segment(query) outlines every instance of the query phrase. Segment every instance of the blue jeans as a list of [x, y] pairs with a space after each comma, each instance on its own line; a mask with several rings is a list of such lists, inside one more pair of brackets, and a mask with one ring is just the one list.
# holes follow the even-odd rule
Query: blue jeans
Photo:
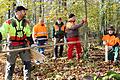
[[108, 52], [108, 60], [113, 60], [111, 61], [117, 62], [119, 59], [119, 46], [114, 46], [111, 51]]
[[119, 59], [119, 47], [115, 47], [114, 50], [115, 48], [114, 57], [114, 62], [117, 62]]
[[[38, 47], [39, 46], [45, 45], [46, 41], [47, 40], [38, 40], [37, 43]], [[38, 48], [38, 51], [43, 54], [44, 54], [44, 52], [45, 48], [41, 47], [42, 48]]]
[[[16, 59], [18, 55], [19, 55], [22, 60], [23, 64], [23, 68], [24, 80], [30, 80], [31, 76], [31, 70], [30, 72], [31, 66], [31, 58], [30, 54], [28, 50], [24, 51], [22, 51], [8, 52], [7, 55], [6, 69], [5, 76], [5, 80], [12, 80], [12, 78], [15, 66]], [[10, 49], [14, 49], [26, 47], [23, 45], [21, 46], [9, 46]]]

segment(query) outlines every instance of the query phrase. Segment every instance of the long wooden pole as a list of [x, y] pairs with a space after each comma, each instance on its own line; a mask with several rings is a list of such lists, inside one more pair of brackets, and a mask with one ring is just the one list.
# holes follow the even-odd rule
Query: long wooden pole
[[63, 43], [58, 43], [53, 45], [47, 44], [48, 45], [39, 46], [29, 47], [16, 49], [8, 50], [0, 51], [0, 53], [13, 52], [18, 51], [29, 50], [35, 48], [50, 47], [54, 47], [56, 45], [62, 45], [73, 44], [81, 42], [79, 41], [75, 42], [71, 42]]

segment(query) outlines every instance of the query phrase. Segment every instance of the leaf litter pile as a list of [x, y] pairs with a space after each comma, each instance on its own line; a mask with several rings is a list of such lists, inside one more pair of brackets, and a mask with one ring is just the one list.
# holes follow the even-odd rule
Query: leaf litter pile
[[[76, 60], [76, 59], [75, 55], [74, 58], [71, 60], [67, 60], [67, 58], [65, 57], [59, 58], [56, 60], [52, 59], [50, 55], [53, 53], [52, 51], [46, 54], [48, 61], [39, 65], [34, 65], [36, 64], [32, 63], [31, 74], [32, 80], [120, 80], [120, 68], [119, 63], [117, 66], [112, 64], [106, 63], [104, 61], [104, 51], [103, 49], [95, 48], [97, 49], [93, 48], [89, 50], [89, 58], [85, 60], [84, 59]], [[16, 62], [16, 65], [14, 73], [13, 80], [23, 80], [23, 76], [22, 67], [21, 59], [18, 58]], [[5, 62], [6, 58], [5, 55], [1, 55], [0, 60], [0, 80], [4, 80], [5, 68]], [[64, 56], [66, 56], [66, 52], [65, 51]]]

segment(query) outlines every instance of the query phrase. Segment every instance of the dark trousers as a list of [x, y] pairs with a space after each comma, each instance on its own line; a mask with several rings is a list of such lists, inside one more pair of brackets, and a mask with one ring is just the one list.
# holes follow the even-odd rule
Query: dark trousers
[[[31, 70], [30, 72], [31, 66], [31, 56], [28, 50], [24, 50], [26, 51], [22, 51], [8, 52], [7, 55], [6, 69], [5, 76], [5, 80], [12, 80], [12, 78], [15, 66], [16, 59], [18, 55], [19, 55], [22, 60], [23, 64], [23, 70], [24, 74], [23, 72], [24, 76], [24, 80], [30, 80], [31, 78]], [[9, 46], [10, 49], [13, 49], [24, 48], [24, 45], [20, 45], [22, 46]]]
[[63, 43], [64, 42], [64, 38], [60, 39], [59, 38], [55, 38], [54, 43], [55, 47], [54, 45], [54, 57], [58, 58], [58, 52], [59, 50], [59, 57], [62, 57], [63, 55], [64, 45], [60, 45], [60, 49], [58, 50], [58, 45], [55, 44], [59, 43]]
[[[37, 43], [38, 46], [42, 46], [46, 44], [46, 40], [38, 40]], [[43, 47], [39, 48], [38, 47], [38, 51], [43, 54], [44, 54], [44, 52], [45, 48]]]
[[[62, 57], [63, 49], [63, 45], [60, 45], [59, 54], [60, 52], [59, 56]], [[58, 46], [56, 44], [55, 49], [55, 57], [58, 57]]]

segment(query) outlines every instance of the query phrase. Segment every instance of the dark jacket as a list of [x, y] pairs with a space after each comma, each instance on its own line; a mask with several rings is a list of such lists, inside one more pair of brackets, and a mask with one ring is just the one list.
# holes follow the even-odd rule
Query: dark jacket
[[[54, 28], [53, 26], [52, 34], [52, 38], [55, 38], [53, 37], [58, 38], [64, 38], [65, 34], [65, 26], [63, 31], [61, 28], [65, 25], [64, 24], [62, 21], [59, 25], [58, 22], [56, 22]], [[58, 26], [59, 28], [60, 29], [56, 31], [55, 28], [55, 26]]]

